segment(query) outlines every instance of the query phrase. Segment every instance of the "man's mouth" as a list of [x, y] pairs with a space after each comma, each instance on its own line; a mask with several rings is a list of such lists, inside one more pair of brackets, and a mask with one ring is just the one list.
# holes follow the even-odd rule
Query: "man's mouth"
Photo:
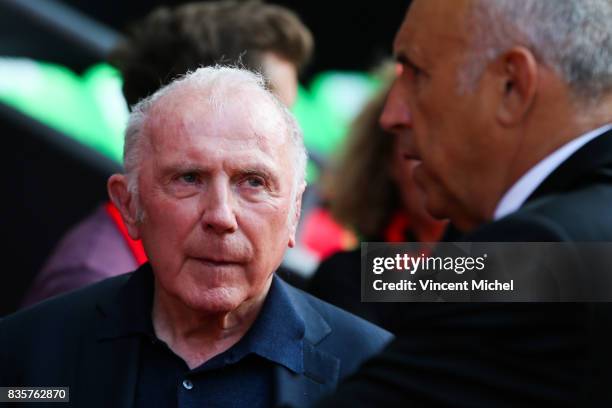
[[421, 161], [420, 157], [418, 155], [411, 153], [404, 153], [403, 156], [404, 159], [407, 160]]
[[424, 188], [425, 182], [425, 175], [423, 165], [421, 161], [420, 161], [414, 166], [413, 171], [413, 177], [419, 187]]
[[203, 264], [209, 266], [213, 267], [234, 266], [239, 264], [240, 262], [237, 261], [232, 259], [212, 258], [206, 257], [194, 257], [194, 259]]

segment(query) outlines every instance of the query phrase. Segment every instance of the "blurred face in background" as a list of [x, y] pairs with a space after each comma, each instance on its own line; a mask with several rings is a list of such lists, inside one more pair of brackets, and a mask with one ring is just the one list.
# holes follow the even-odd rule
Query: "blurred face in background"
[[295, 65], [286, 59], [273, 52], [266, 52], [263, 57], [263, 70], [264, 76], [268, 79], [271, 90], [288, 108], [292, 107], [295, 102], [297, 96], [298, 80], [298, 74]]

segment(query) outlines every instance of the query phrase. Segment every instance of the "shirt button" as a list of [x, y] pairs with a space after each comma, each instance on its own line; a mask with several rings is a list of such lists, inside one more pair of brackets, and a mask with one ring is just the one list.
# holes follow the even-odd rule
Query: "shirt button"
[[190, 380], [186, 379], [184, 380], [183, 380], [182, 384], [185, 389], [190, 390], [193, 388], [193, 384]]

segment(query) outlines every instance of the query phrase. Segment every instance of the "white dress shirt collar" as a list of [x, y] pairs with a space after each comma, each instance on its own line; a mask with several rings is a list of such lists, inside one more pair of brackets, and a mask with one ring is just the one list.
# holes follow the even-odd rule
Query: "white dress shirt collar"
[[612, 124], [608, 124], [574, 139], [562, 146], [542, 160], [523, 175], [503, 196], [499, 202], [494, 213], [494, 220], [499, 219], [516, 211], [520, 208], [527, 199], [550, 174], [574, 153], [587, 143], [597, 137], [612, 129]]

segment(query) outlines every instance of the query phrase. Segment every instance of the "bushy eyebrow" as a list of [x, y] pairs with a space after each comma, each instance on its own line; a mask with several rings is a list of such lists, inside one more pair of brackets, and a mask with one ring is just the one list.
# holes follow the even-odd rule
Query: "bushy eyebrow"
[[[278, 178], [268, 166], [256, 164], [249, 164], [249, 165], [232, 168], [231, 171], [234, 175], [242, 176], [247, 175], [257, 175], [269, 181], [272, 185], [277, 186], [279, 182]], [[194, 173], [202, 175], [210, 174], [213, 169], [193, 163], [184, 162], [186, 163], [177, 163], [166, 166], [162, 170], [162, 174], [166, 177], [176, 174]]]
[[195, 173], [202, 174], [207, 172], [206, 169], [196, 164], [188, 163], [175, 163], [162, 167], [162, 174], [165, 176], [173, 175], [174, 174]]

